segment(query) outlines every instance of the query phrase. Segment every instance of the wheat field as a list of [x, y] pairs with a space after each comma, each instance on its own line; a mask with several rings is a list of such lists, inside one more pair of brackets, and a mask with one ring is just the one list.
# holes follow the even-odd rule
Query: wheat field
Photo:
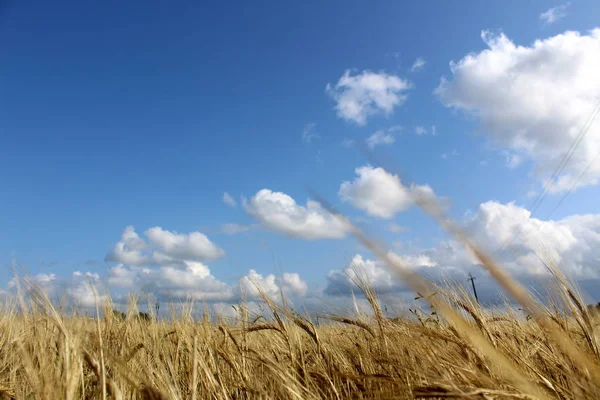
[[237, 320], [206, 313], [199, 320], [192, 311], [168, 318], [140, 318], [134, 300], [125, 314], [112, 313], [109, 303], [98, 305], [98, 318], [68, 315], [58, 310], [39, 288], [27, 283], [18, 304], [6, 305], [0, 323], [0, 391], [3, 399], [309, 399], [375, 398], [550, 399], [587, 399], [600, 398], [598, 352], [594, 313], [582, 303], [576, 291], [557, 276], [556, 297], [552, 305], [542, 305], [545, 323], [509, 305], [495, 310], [481, 308], [466, 291], [454, 285], [437, 286], [432, 298], [421, 300], [428, 305], [408, 316], [390, 319], [383, 316], [376, 293], [367, 286], [360, 287], [372, 308], [372, 312], [352, 315], [303, 315], [263, 294], [268, 313], [259, 319], [242, 306]]

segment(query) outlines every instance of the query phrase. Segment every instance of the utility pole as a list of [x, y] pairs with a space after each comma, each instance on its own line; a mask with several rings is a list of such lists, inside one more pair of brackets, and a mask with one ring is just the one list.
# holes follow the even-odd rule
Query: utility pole
[[473, 290], [475, 298], [478, 304], [480, 304], [479, 301], [476, 289], [474, 282], [475, 278], [473, 277], [471, 273], [468, 274], [468, 275], [472, 285]]

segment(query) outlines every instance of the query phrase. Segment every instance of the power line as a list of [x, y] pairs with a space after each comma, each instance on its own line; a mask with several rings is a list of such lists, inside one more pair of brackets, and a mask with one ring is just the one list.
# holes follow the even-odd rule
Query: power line
[[[592, 111], [568, 150], [563, 156], [562, 160], [555, 169], [550, 179], [546, 184], [543, 191], [538, 196], [530, 207], [531, 217], [540, 206], [554, 184], [558, 179], [571, 159], [576, 149], [582, 141], [595, 119], [600, 113], [600, 98], [593, 108]], [[522, 235], [523, 231], [522, 226], [527, 218], [525, 216], [519, 225], [520, 228], [517, 234], [513, 238], [510, 243], [504, 246], [500, 252], [500, 250], [496, 252], [496, 257], [502, 257], [506, 252], [516, 241]], [[557, 205], [546, 218], [548, 218], [560, 205], [581, 179], [586, 172], [587, 172], [598, 156], [596, 156], [580, 176], [577, 181], [562, 198]]]

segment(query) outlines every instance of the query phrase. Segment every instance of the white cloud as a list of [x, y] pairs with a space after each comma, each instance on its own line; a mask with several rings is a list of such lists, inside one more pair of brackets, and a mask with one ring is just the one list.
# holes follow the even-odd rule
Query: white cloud
[[307, 293], [308, 287], [307, 283], [303, 280], [298, 273], [283, 273], [282, 281], [284, 293], [292, 293], [299, 296], [303, 296]]
[[249, 214], [268, 229], [293, 237], [311, 240], [316, 239], [336, 239], [344, 237], [348, 231], [347, 226], [334, 216], [322, 208], [320, 204], [314, 201], [308, 201], [306, 206], [298, 205], [293, 198], [283, 192], [276, 192], [266, 189], [262, 189], [251, 198], [244, 202], [244, 206]]
[[309, 123], [305, 125], [305, 126], [302, 133], [302, 140], [306, 143], [310, 143], [315, 139], [321, 138], [320, 137], [320, 135], [315, 131], [316, 123]]
[[[588, 279], [600, 277], [600, 271], [597, 266], [600, 259], [600, 214], [590, 215], [577, 215], [557, 220], [545, 221], [532, 217], [530, 211], [513, 203], [503, 204], [492, 200], [480, 205], [476, 212], [466, 218], [463, 222], [465, 231], [478, 243], [513, 273], [517, 276], [526, 277], [545, 275], [547, 271], [541, 260], [559, 265], [563, 271], [574, 277]], [[427, 256], [443, 270], [463, 271], [470, 266], [478, 263], [475, 257], [466, 250], [463, 245], [453, 240], [443, 241], [435, 247], [419, 252]]]
[[382, 130], [380, 130], [375, 132], [370, 136], [366, 140], [368, 147], [372, 149], [379, 145], [387, 145], [395, 143], [395, 138], [393, 135]]
[[308, 290], [308, 286], [298, 273], [284, 273], [281, 279], [272, 274], [263, 276], [252, 268], [247, 275], [243, 277], [240, 281], [241, 290], [250, 298], [256, 298], [260, 297], [259, 288], [267, 295], [274, 299], [279, 299], [282, 291], [285, 296], [304, 296]]
[[107, 282], [110, 287], [114, 287], [121, 288], [130, 289], [134, 287], [136, 277], [136, 273], [132, 270], [122, 264], [118, 264], [111, 268], [108, 273]]
[[[542, 261], [557, 265], [568, 276], [583, 282], [597, 282], [600, 277], [600, 214], [588, 215], [576, 215], [553, 221], [544, 221], [532, 217], [529, 211], [512, 203], [505, 204], [489, 201], [480, 205], [476, 212], [466, 217], [463, 223], [465, 231], [504, 267], [527, 286], [540, 284], [539, 278], [548, 276], [548, 272]], [[422, 249], [413, 244], [400, 246], [402, 253], [388, 253], [392, 259], [428, 278], [439, 282], [446, 278], [465, 280], [468, 272], [473, 272], [478, 278], [477, 285], [480, 297], [492, 298], [496, 296], [498, 287], [479, 265], [477, 258], [455, 239], [441, 241], [431, 248]], [[405, 290], [402, 284], [383, 262], [376, 260], [368, 260], [358, 254], [346, 268], [329, 271], [325, 293], [332, 295], [349, 295], [356, 276], [367, 282], [381, 294]]]
[[434, 195], [433, 190], [427, 185], [422, 186], [413, 184], [409, 187], [404, 186], [401, 182], [398, 176], [390, 174], [382, 168], [374, 168], [370, 166], [364, 166], [354, 170], [358, 175], [353, 182], [346, 181], [341, 184], [339, 194], [341, 199], [350, 203], [356, 207], [363, 210], [369, 215], [387, 219], [391, 218], [398, 212], [404, 211], [414, 204], [415, 196], [430, 195]]
[[231, 207], [236, 207], [237, 205], [236, 201], [235, 200], [229, 193], [225, 192], [224, 191], [222, 199], [225, 204]]
[[260, 297], [259, 288], [266, 294], [271, 297], [277, 296], [279, 293], [279, 286], [276, 282], [275, 275], [271, 274], [264, 276], [253, 269], [251, 269], [246, 277], [245, 275], [240, 281], [240, 284], [244, 293], [250, 297]]
[[159, 227], [150, 228], [145, 233], [149, 240], [150, 244], [146, 243], [135, 231], [134, 227], [128, 226], [123, 233], [121, 239], [105, 257], [105, 261], [116, 262], [129, 265], [168, 265], [179, 264], [183, 261], [198, 261], [215, 260], [224, 256], [225, 252], [211, 241], [203, 234], [199, 232], [192, 232], [188, 234], [183, 234], [166, 231]]
[[[585, 35], [575, 32], [568, 32], [535, 42], [529, 46], [518, 46], [503, 34], [496, 35], [483, 31], [482, 37], [488, 48], [478, 53], [469, 54], [459, 61], [451, 63], [452, 80], [443, 79], [435, 91], [446, 106], [462, 110], [479, 118], [485, 131], [494, 143], [502, 149], [510, 152], [509, 164], [515, 165], [516, 161], [531, 160], [534, 164], [534, 172], [542, 183], [549, 178], [586, 123], [597, 102], [600, 89], [600, 29], [595, 29]], [[551, 187], [551, 192], [558, 192], [570, 189], [572, 185], [580, 186], [596, 184], [600, 176], [600, 163], [593, 164], [581, 180], [577, 180], [600, 151], [600, 119], [595, 119], [555, 185]]]
[[540, 20], [547, 24], [551, 24], [563, 18], [567, 15], [566, 10], [571, 3], [565, 3], [565, 4], [551, 8], [544, 12], [539, 15]]
[[231, 287], [225, 283], [218, 280], [211, 274], [209, 268], [201, 263], [188, 261], [179, 266], [162, 266], [158, 268], [142, 268], [136, 267], [126, 268], [126, 272], [120, 271], [116, 275], [114, 270], [111, 270], [108, 282], [114, 281], [120, 276], [132, 277], [129, 281], [134, 285], [130, 289], [153, 295], [156, 299], [164, 301], [192, 299], [192, 300], [221, 301], [230, 300], [235, 296]]
[[207, 236], [199, 232], [192, 232], [188, 234], [181, 234], [164, 230], [160, 227], [154, 227], [147, 230], [145, 233], [152, 245], [156, 248], [158, 253], [174, 260], [189, 260], [198, 261], [215, 260], [224, 256], [226, 252], [209, 240]]
[[142, 250], [146, 248], [146, 244], [135, 231], [134, 226], [127, 226], [123, 232], [120, 241], [116, 243], [112, 250], [105, 256], [105, 261], [111, 261], [120, 262], [133, 265], [140, 265], [148, 262], [148, 257], [142, 253]]
[[421, 69], [425, 66], [426, 62], [422, 57], [418, 57], [414, 62], [411, 68], [411, 72], [414, 72]]
[[[61, 301], [66, 300], [70, 305], [89, 310], [94, 308], [97, 301], [100, 306], [109, 298], [101, 281], [99, 274], [91, 272], [86, 272], [74, 271], [69, 278], [59, 278], [55, 273], [47, 274], [39, 274], [29, 277], [24, 277], [28, 282], [43, 290], [51, 301]], [[16, 284], [14, 277], [8, 284], [8, 288], [15, 288]], [[96, 292], [95, 296], [90, 283], [94, 286]]]
[[240, 233], [246, 232], [252, 230], [256, 228], [256, 225], [247, 225], [232, 223], [226, 223], [228, 224], [223, 224], [221, 227], [221, 232], [224, 233], [228, 235], [234, 235]]
[[[402, 286], [397, 277], [392, 275], [388, 267], [382, 262], [378, 260], [365, 259], [362, 255], [356, 254], [351, 261], [345, 268], [330, 271], [327, 277], [327, 285], [324, 293], [332, 295], [349, 295], [352, 287], [356, 288], [356, 283], [362, 283], [367, 284], [381, 295], [387, 293], [400, 290]], [[409, 268], [430, 267], [434, 267], [438, 264], [425, 255], [405, 256], [400, 256], [390, 251], [390, 257], [396, 261]]]
[[387, 74], [383, 72], [377, 73], [366, 71], [353, 76], [348, 69], [335, 85], [327, 84], [326, 93], [337, 102], [336, 109], [338, 117], [362, 125], [366, 124], [368, 117], [380, 114], [388, 115], [392, 113], [394, 108], [404, 103], [407, 97], [405, 92], [412, 87], [410, 83], [396, 76]]

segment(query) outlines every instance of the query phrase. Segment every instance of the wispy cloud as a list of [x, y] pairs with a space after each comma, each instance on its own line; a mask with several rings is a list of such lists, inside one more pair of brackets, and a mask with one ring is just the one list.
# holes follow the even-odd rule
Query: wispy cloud
[[453, 151], [447, 153], [443, 153], [441, 156], [442, 159], [449, 159], [450, 157], [454, 157], [460, 154], [458, 152], [456, 149], [451, 150]]
[[368, 147], [372, 149], [379, 145], [387, 145], [395, 143], [395, 137], [390, 133], [383, 130], [380, 130], [375, 132], [370, 136], [366, 140]]
[[540, 14], [539, 18], [546, 24], [551, 24], [563, 18], [567, 15], [566, 10], [569, 6], [571, 2], [569, 2], [562, 5], [548, 9], [548, 10]]
[[349, 148], [354, 146], [355, 142], [355, 140], [351, 139], [344, 139], [341, 144], [342, 144], [343, 147]]
[[387, 230], [393, 233], [400, 233], [408, 231], [409, 229], [408, 227], [404, 226], [395, 223], [391, 223], [387, 226]]
[[248, 225], [232, 223], [226, 223], [228, 224], [223, 224], [221, 227], [221, 232], [228, 235], [233, 235], [249, 231], [257, 228], [259, 226], [256, 224], [252, 224]]
[[306, 143], [310, 143], [315, 139], [321, 138], [320, 137], [320, 135], [316, 132], [315, 127], [316, 127], [316, 123], [309, 123], [305, 125], [305, 126], [302, 133], [302, 141]]
[[420, 136], [429, 134], [433, 136], [435, 136], [437, 134], [437, 130], [435, 125], [432, 125], [429, 129], [424, 126], [416, 126], [415, 129], [415, 133]]
[[229, 193], [225, 192], [223, 193], [222, 202], [231, 207], [236, 207], [237, 205], [236, 201], [235, 200]]
[[425, 66], [426, 62], [422, 57], [418, 57], [414, 62], [411, 68], [411, 72], [413, 72], [417, 71], [421, 69]]

